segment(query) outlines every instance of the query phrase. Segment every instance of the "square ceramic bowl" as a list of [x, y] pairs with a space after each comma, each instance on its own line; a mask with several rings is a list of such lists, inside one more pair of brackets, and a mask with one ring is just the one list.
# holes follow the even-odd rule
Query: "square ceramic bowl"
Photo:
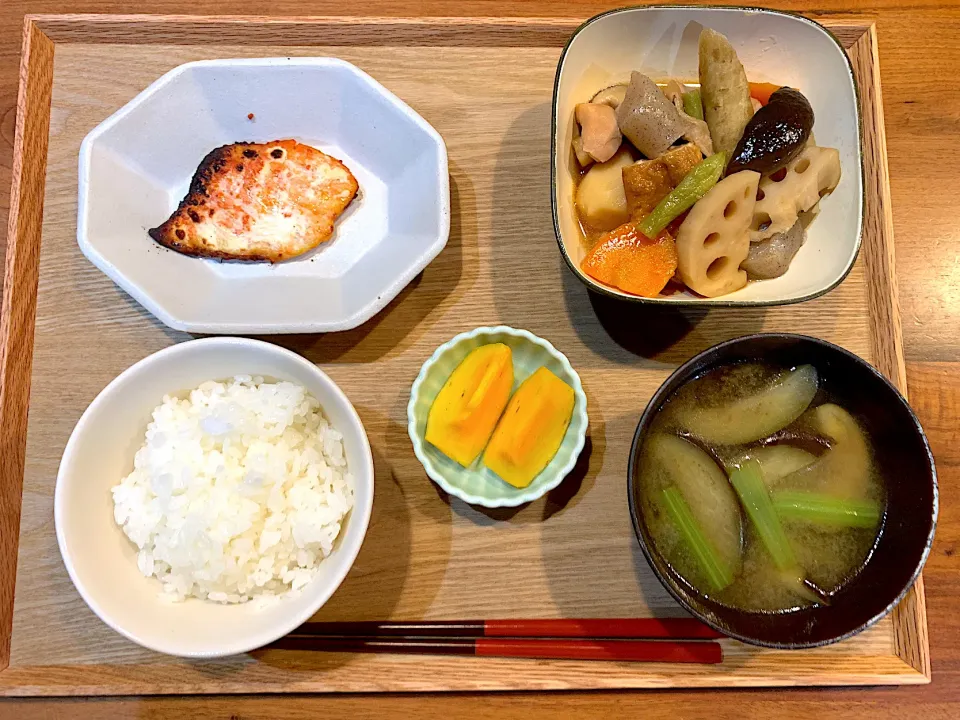
[[[56, 535], [65, 566], [83, 600], [109, 626], [131, 640], [158, 652], [193, 658], [225, 656], [246, 652], [276, 640], [309, 619], [333, 594], [347, 574], [361, 547], [372, 511], [374, 480], [372, 453], [361, 420], [345, 395], [323, 371], [297, 354], [269, 343], [243, 338], [205, 338], [174, 345], [145, 358], [119, 375], [97, 396], [78, 421], [63, 452], [56, 483], [54, 509]], [[138, 569], [138, 550], [115, 522], [111, 489], [133, 470], [136, 451], [142, 445], [153, 411], [167, 394], [181, 394], [209, 380], [223, 380], [238, 375], [257, 375], [301, 384], [319, 401], [330, 424], [341, 433], [348, 468], [354, 480], [354, 506], [344, 520], [332, 552], [319, 564], [317, 575], [296, 594], [262, 606], [256, 599], [242, 604], [220, 604], [194, 598], [175, 603], [161, 598], [162, 584], [155, 577], [145, 577]]]
[[[767, 306], [794, 303], [818, 297], [836, 287], [850, 272], [860, 247], [864, 207], [861, 130], [858, 96], [850, 60], [836, 38], [817, 23], [796, 15], [764, 9], [652, 6], [619, 9], [591, 18], [574, 33], [561, 55], [554, 88], [552, 151], [553, 209], [556, 234], [563, 258], [583, 283], [597, 292], [645, 304], [697, 306]], [[777, 279], [752, 282], [739, 291], [716, 298], [705, 298], [686, 292], [659, 298], [639, 298], [598, 283], [579, 270], [586, 253], [573, 201], [578, 166], [571, 150], [575, 104], [588, 101], [599, 89], [628, 80], [631, 70], [641, 71], [656, 80], [671, 77], [696, 81], [698, 74], [698, 38], [704, 26], [725, 34], [740, 56], [750, 82], [773, 82], [798, 88], [809, 100], [815, 112], [814, 136], [818, 145], [839, 149], [843, 175], [837, 188], [821, 205], [820, 213], [807, 230], [807, 239], [785, 274]]]
[[[412, 387], [408, 410], [408, 432], [416, 455], [431, 479], [446, 492], [471, 504], [492, 508], [517, 506], [535, 500], [558, 486], [574, 467], [584, 445], [588, 420], [585, 395], [578, 375], [564, 355], [548, 342], [526, 331], [503, 326], [479, 328], [459, 335], [439, 347], [424, 364]], [[473, 349], [489, 343], [504, 343], [512, 349], [514, 380], [513, 393], [525, 379], [543, 365], [573, 388], [575, 395], [573, 415], [560, 447], [546, 468], [525, 488], [517, 488], [502, 480], [482, 464], [482, 455], [469, 467], [464, 467], [446, 456], [424, 439], [429, 411], [436, 397], [454, 370]]]
[[[447, 153], [441, 136], [406, 104], [365, 73], [347, 62], [331, 58], [267, 58], [191, 62], [169, 71], [91, 132], [81, 144], [79, 167], [78, 241], [85, 256], [166, 325], [179, 330], [201, 333], [300, 333], [345, 330], [359, 325], [379, 311], [444, 248], [448, 238], [450, 217]], [[262, 142], [293, 137], [342, 160], [358, 179], [359, 195], [337, 222], [333, 238], [304, 255], [276, 264], [220, 261], [188, 257], [159, 246], [146, 233], [166, 220], [183, 197], [200, 161], [215, 147], [242, 141]]]

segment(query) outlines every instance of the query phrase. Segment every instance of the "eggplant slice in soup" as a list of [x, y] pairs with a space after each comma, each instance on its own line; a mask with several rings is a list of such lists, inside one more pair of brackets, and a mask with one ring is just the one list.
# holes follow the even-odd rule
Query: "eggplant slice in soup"
[[714, 406], [687, 406], [677, 414], [677, 421], [684, 431], [709, 444], [732, 445], [745, 444], [765, 438], [792, 424], [809, 406], [818, 390], [818, 377], [816, 369], [810, 365], [805, 365], [781, 374], [772, 382], [753, 394]]
[[[735, 575], [740, 569], [743, 537], [743, 526], [739, 504], [725, 474], [710, 456], [690, 441], [668, 434], [657, 434], [646, 441], [649, 460], [649, 472], [644, 474], [661, 489], [672, 486], [679, 489], [700, 529], [731, 573]], [[700, 574], [700, 568], [679, 541], [670, 548], [661, 548], [665, 556], [683, 575]], [[656, 522], [671, 522], [659, 507]]]

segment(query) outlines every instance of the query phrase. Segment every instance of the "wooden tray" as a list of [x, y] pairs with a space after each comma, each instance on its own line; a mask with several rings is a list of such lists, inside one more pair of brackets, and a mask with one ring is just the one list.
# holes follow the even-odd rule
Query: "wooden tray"
[[[472, 617], [666, 616], [682, 614], [649, 570], [633, 535], [626, 504], [625, 473], [630, 438], [647, 399], [677, 364], [718, 341], [754, 331], [802, 331], [835, 341], [875, 363], [905, 391], [875, 31], [872, 25], [828, 23], [853, 57], [863, 104], [867, 210], [862, 255], [842, 286], [817, 301], [768, 310], [653, 311], [593, 298], [564, 265], [556, 247], [550, 214], [549, 161], [550, 99], [559, 51], [579, 20], [447, 19], [430, 20], [213, 18], [61, 15], [27, 18], [21, 79], [10, 233], [3, 301], [0, 481], [0, 693], [8, 695], [484, 690], [925, 683], [931, 678], [922, 582], [886, 620], [854, 639], [820, 650], [778, 653], [724, 640], [725, 662], [713, 667], [373, 655], [331, 655], [264, 651], [216, 662], [188, 662], [144, 651], [107, 628], [85, 607], [62, 566], [54, 533], [52, 502], [57, 465], [68, 435], [83, 409], [114, 376], [145, 355], [190, 337], [164, 328], [81, 256], [75, 238], [78, 147], [87, 132], [164, 72], [188, 60], [236, 56], [334, 55], [359, 65], [412, 105], [445, 137], [449, 149], [453, 219], [449, 245], [439, 258], [378, 316], [353, 332], [274, 338], [322, 365], [351, 398], [365, 423], [375, 455], [377, 483], [373, 522], [356, 566], [317, 619], [460, 619]], [[574, 474], [548, 497], [518, 510], [487, 513], [441, 496], [416, 461], [404, 429], [408, 390], [420, 366], [436, 346], [464, 329], [497, 322], [528, 329], [552, 341], [578, 369], [588, 396], [591, 425], [587, 447]]]

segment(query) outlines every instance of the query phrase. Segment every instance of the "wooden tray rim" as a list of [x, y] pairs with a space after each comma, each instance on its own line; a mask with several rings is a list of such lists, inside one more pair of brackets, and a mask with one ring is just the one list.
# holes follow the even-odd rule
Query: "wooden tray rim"
[[[318, 26], [351, 29], [351, 44], [384, 43], [375, 37], [388, 29], [425, 44], [502, 45], [523, 40], [534, 46], [549, 42], [562, 45], [583, 18], [401, 17], [294, 17], [162, 15], [43, 14], [26, 16], [24, 22], [0, 334], [0, 585], [0, 696], [192, 693], [311, 692], [332, 690], [320, 681], [230, 684], [212, 680], [200, 684], [153, 686], [114, 665], [10, 667], [13, 608], [37, 292], [55, 43], [197, 44], [230, 29], [256, 44], [314, 45]], [[864, 233], [876, 234], [875, 248], [864, 244], [867, 277], [881, 279], [867, 284], [871, 329], [877, 365], [905, 395], [906, 379], [894, 262], [893, 230], [875, 24], [856, 16], [827, 18], [828, 29], [859, 35], [852, 43], [870, 60], [854, 66], [861, 91], [865, 157], [872, 172], [866, 175], [868, 199], [877, 205], [865, 218]], [[894, 655], [845, 657], [836, 673], [797, 678], [744, 674], [728, 684], [716, 675], [683, 677], [683, 687], [806, 685], [917, 684], [930, 683], [931, 673], [922, 576], [893, 613]], [[438, 690], [429, 680], [414, 680], [401, 689], [411, 691]], [[504, 680], [502, 687], [473, 689], [557, 689]], [[636, 687], [678, 687], [667, 681], [639, 683]], [[863, 85], [869, 85], [875, 102], [863, 104]], [[458, 29], [466, 25], [474, 33], [465, 41]], [[368, 687], [366, 692], [397, 688]], [[600, 681], [585, 687], [605, 688]], [[357, 29], [374, 28], [367, 36]]]

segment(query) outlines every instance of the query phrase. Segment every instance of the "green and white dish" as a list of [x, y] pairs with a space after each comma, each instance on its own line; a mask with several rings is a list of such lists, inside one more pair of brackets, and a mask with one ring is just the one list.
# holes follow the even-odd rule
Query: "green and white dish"
[[[586, 398], [578, 375], [564, 355], [548, 342], [526, 331], [504, 326], [478, 328], [459, 335], [439, 347], [424, 364], [412, 387], [408, 411], [408, 431], [417, 457], [432, 480], [446, 492], [471, 504], [492, 508], [517, 506], [537, 499], [558, 486], [574, 467], [584, 446], [588, 421]], [[424, 439], [428, 414], [433, 401], [453, 371], [471, 351], [480, 346], [491, 343], [504, 343], [510, 347], [513, 355], [514, 381], [513, 392], [530, 375], [541, 366], [546, 367], [574, 389], [575, 397], [573, 415], [559, 450], [544, 470], [525, 488], [517, 488], [502, 480], [482, 464], [482, 455], [469, 467], [464, 467], [446, 456]]]

